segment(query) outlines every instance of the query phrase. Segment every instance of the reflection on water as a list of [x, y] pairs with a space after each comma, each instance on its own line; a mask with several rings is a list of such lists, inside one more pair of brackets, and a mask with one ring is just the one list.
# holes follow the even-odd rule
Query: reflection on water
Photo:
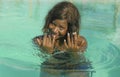
[[[0, 77], [9, 77], [7, 76], [14, 77], [39, 77], [40, 68], [40, 64], [44, 61], [43, 56], [39, 55], [41, 57], [36, 56], [36, 53], [39, 53], [39, 51], [34, 49], [31, 43], [31, 39], [35, 36], [36, 36], [43, 33], [40, 32], [41, 27], [44, 22], [44, 18], [49, 10], [52, 6], [58, 2], [53, 2], [53, 4], [46, 4], [46, 1], [40, 0], [0, 0], [0, 29], [0, 37], [1, 35], [0, 42]], [[85, 2], [82, 3], [83, 0], [80, 0], [80, 6], [78, 2], [72, 1], [73, 2], [78, 6], [79, 6], [79, 10], [83, 10], [81, 12], [82, 23], [81, 21], [82, 28], [81, 26], [81, 35], [85, 36], [88, 42], [88, 48], [86, 53], [85, 54], [87, 58], [91, 61], [92, 61], [92, 65], [96, 73], [93, 74], [93, 77], [119, 77], [120, 65], [120, 60], [119, 62], [120, 56], [119, 57], [120, 51], [120, 45], [119, 41], [120, 37], [118, 36], [120, 32], [120, 21], [119, 23], [120, 17], [120, 7], [119, 2], [115, 3], [106, 3], [108, 2], [102, 3], [90, 3], [86, 4]]]
[[0, 77], [39, 77], [39, 70], [37, 69], [39, 69], [36, 65], [26, 62], [13, 59], [7, 58], [0, 58]]
[[[89, 46], [87, 51], [86, 54], [87, 58], [89, 58], [91, 62], [92, 60], [92, 65], [94, 68], [93, 72], [94, 71], [96, 71], [93, 75], [93, 77], [100, 77], [102, 72], [102, 77], [111, 77], [115, 75], [117, 76], [115, 77], [117, 77], [118, 74], [119, 76], [119, 71], [118, 73], [120, 66], [119, 58], [120, 51], [116, 46], [112, 44], [108, 41], [104, 39], [90, 37], [88, 38], [87, 38]], [[8, 74], [10, 73], [6, 71], [9, 70], [7, 69], [12, 70], [10, 74], [10, 75], [14, 74], [15, 75], [14, 77], [20, 77], [18, 76], [20, 73], [24, 73], [27, 77], [28, 76], [28, 72], [34, 72], [30, 74], [32, 74], [36, 73], [36, 77], [39, 77], [39, 71], [40, 73], [39, 68], [40, 66], [36, 64], [32, 64], [29, 62], [25, 62], [17, 60], [11, 59], [7, 59], [1, 58], [0, 61], [0, 67], [1, 65], [2, 69], [6, 69], [1, 72], [4, 72], [0, 75], [4, 75], [2, 76], [7, 77], [5, 73], [7, 72]], [[62, 70], [55, 71], [57, 70], [53, 70], [53, 72], [51, 70], [51, 73], [59, 72], [60, 75], [62, 75], [66, 74], [61, 71]], [[17, 72], [13, 72], [15, 69]], [[47, 73], [43, 75], [48, 75]], [[31, 76], [33, 75], [29, 76], [29, 77], [33, 77]], [[86, 37], [88, 37], [87, 35]], [[70, 69], [69, 71], [71, 71]], [[72, 71], [74, 71], [73, 69]], [[15, 74], [13, 73], [17, 73]]]
[[85, 58], [84, 54], [80, 53], [77, 54], [79, 55], [73, 56], [73, 54], [71, 58], [71, 53], [62, 51], [55, 51], [55, 53], [43, 62], [40, 67], [41, 67], [40, 77], [49, 77], [47, 76], [52, 77], [92, 77], [92, 72], [93, 74], [94, 70], [92, 70], [91, 62]]
[[[107, 40], [102, 38], [97, 38], [89, 37], [88, 39], [87, 37], [89, 45], [88, 48], [86, 55], [92, 62], [92, 64], [94, 68], [94, 69], [96, 72], [94, 75], [94, 77], [99, 77], [100, 74], [102, 77], [110, 77], [114, 76], [116, 74], [114, 74], [111, 76], [111, 73], [108, 73], [111, 71], [115, 73], [116, 72], [118, 72], [113, 70], [116, 69], [116, 70], [119, 69], [120, 65], [118, 64], [120, 64], [119, 60], [120, 56], [119, 57], [120, 51], [115, 45], [114, 45]], [[116, 73], [117, 75], [120, 73]], [[102, 72], [102, 76], [101, 74]]]

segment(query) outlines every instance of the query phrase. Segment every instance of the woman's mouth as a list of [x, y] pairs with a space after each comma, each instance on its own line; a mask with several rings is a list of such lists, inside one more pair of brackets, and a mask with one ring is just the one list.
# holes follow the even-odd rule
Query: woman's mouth
[[52, 37], [56, 39], [58, 38], [58, 35], [54, 34], [52, 34]]

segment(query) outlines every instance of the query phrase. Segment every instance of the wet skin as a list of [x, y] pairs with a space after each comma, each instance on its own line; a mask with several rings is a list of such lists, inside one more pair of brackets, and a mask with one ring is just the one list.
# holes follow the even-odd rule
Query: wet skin
[[[86, 44], [87, 44], [85, 39], [79, 35], [75, 32], [71, 34], [69, 33], [67, 33], [68, 27], [68, 25], [66, 20], [62, 20], [56, 19], [56, 20], [49, 24], [49, 35], [47, 34], [46, 33], [43, 37], [43, 39], [37, 38], [36, 40], [41, 49], [42, 49], [48, 53], [52, 53], [54, 52], [54, 48], [62, 48], [61, 50], [72, 52], [77, 52], [81, 50], [82, 51], [84, 51], [85, 47], [86, 49]], [[63, 39], [64, 40], [63, 44], [61, 45], [59, 45], [60, 39], [61, 39], [64, 37], [66, 36], [64, 35], [67, 35], [67, 39]]]

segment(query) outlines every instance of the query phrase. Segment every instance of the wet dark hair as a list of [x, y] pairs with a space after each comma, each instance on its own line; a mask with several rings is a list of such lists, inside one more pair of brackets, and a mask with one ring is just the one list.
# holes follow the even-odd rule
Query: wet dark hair
[[48, 29], [50, 22], [51, 24], [54, 20], [59, 19], [63, 20], [66, 19], [68, 23], [68, 31], [66, 31], [70, 33], [77, 32], [79, 35], [79, 27], [80, 29], [79, 25], [80, 21], [79, 23], [80, 15], [78, 9], [77, 10], [76, 6], [74, 6], [71, 2], [63, 1], [65, 2], [61, 2], [57, 4], [49, 11], [47, 16], [46, 17], [45, 23], [43, 29], [42, 29], [44, 33], [47, 33], [49, 31], [49, 27]]

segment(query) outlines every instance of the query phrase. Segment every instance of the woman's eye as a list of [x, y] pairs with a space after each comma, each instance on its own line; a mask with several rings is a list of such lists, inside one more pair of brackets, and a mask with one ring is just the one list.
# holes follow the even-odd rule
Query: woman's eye
[[56, 26], [55, 25], [51, 23], [49, 26], [50, 29], [52, 29]]
[[56, 25], [53, 21], [52, 25], [56, 26]]
[[65, 29], [63, 27], [59, 27], [60, 31], [61, 30]]

